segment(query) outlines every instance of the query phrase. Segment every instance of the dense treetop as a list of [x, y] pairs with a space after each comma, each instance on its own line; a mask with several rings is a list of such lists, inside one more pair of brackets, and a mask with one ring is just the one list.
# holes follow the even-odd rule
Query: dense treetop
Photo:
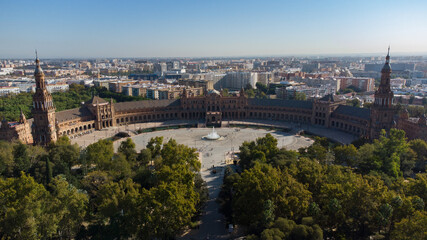
[[[242, 226], [249, 234], [248, 239], [408, 239], [425, 239], [427, 188], [426, 160], [427, 144], [421, 140], [407, 141], [403, 131], [393, 129], [388, 133], [383, 132], [380, 138], [370, 143], [359, 142], [355, 145], [335, 145], [322, 138], [317, 138], [312, 146], [294, 151], [277, 148], [277, 140], [269, 134], [252, 142], [244, 142], [240, 148], [240, 161], [237, 166], [227, 167], [224, 172], [224, 183], [218, 200], [228, 222]], [[65, 136], [45, 148], [25, 145], [19, 142], [0, 142], [0, 203], [0, 239], [173, 239], [182, 229], [194, 224], [207, 199], [207, 187], [199, 175], [200, 164], [196, 150], [171, 140], [164, 142], [162, 137], [152, 138], [144, 149], [137, 153], [134, 142], [129, 138], [121, 142], [117, 152], [113, 148], [113, 143], [108, 140], [101, 140], [82, 150]]]
[[50, 144], [46, 149], [36, 146], [28, 146], [15, 141], [11, 143], [0, 141], [0, 201], [4, 207], [0, 209], [0, 239], [148, 239], [152, 238], [165, 239], [173, 238], [179, 231], [193, 223], [207, 200], [207, 191], [206, 184], [199, 175], [200, 165], [195, 149], [179, 144], [172, 139], [165, 143], [161, 137], [151, 139], [146, 148], [137, 153], [130, 137], [121, 143], [117, 153], [114, 152], [112, 142], [108, 140], [101, 140], [82, 150], [75, 144], [71, 144], [68, 138], [64, 136], [55, 143]]
[[226, 216], [229, 222], [246, 226], [251, 235], [247, 239], [322, 239], [326, 237], [334, 239], [365, 239], [370, 237], [390, 239], [424, 239], [427, 234], [420, 225], [427, 221], [425, 207], [427, 199], [427, 176], [425, 172], [427, 147], [426, 143], [421, 140], [407, 141], [402, 130], [392, 129], [387, 135], [384, 131], [380, 138], [371, 143], [367, 143], [357, 148], [353, 145], [333, 146], [325, 139], [317, 138], [312, 146], [294, 151], [277, 148], [277, 141], [269, 134], [252, 142], [244, 142], [240, 148], [240, 171], [229, 168], [225, 171], [224, 183], [220, 196], [221, 210]]

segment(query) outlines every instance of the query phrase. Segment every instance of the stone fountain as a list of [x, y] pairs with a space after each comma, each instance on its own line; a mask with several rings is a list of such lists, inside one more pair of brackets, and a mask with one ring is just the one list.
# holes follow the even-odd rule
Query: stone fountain
[[202, 139], [207, 140], [217, 140], [221, 138], [220, 134], [219, 136], [218, 134], [215, 130], [213, 126], [212, 131], [212, 132], [202, 138]]

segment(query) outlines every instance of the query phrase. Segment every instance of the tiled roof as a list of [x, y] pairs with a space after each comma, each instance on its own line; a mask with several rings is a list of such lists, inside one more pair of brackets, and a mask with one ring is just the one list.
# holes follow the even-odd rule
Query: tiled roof
[[87, 116], [91, 116], [92, 114], [87, 107], [83, 107], [79, 108], [76, 108], [68, 110], [57, 112], [56, 113], [56, 119], [59, 123], [70, 120], [75, 119], [81, 117]]
[[361, 108], [344, 105], [339, 105], [335, 111], [332, 113], [347, 115], [355, 117], [357, 117], [369, 120], [370, 118], [370, 110], [365, 108]]
[[125, 102], [115, 103], [114, 106], [116, 111], [122, 111], [138, 109], [151, 108], [178, 106], [180, 105], [180, 100], [178, 99], [167, 99], [163, 100], [146, 100], [129, 102]]
[[313, 104], [311, 101], [293, 100], [273, 99], [265, 99], [250, 98], [248, 101], [249, 105], [266, 106], [282, 107], [293, 108], [297, 108], [312, 109]]
[[98, 96], [93, 96], [92, 99], [85, 103], [88, 104], [94, 104], [98, 102], [99, 103], [107, 103], [107, 101], [102, 98], [101, 98]]

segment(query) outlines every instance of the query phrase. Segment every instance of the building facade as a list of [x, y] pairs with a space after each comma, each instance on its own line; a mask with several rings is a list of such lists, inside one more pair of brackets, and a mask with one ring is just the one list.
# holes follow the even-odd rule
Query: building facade
[[426, 139], [427, 131], [425, 115], [415, 121], [406, 116], [400, 116], [397, 123], [395, 111], [392, 105], [393, 93], [390, 88], [390, 80], [391, 68], [389, 63], [390, 57], [388, 53], [382, 71], [381, 83], [375, 94], [375, 102], [371, 109], [353, 107], [345, 105], [345, 101], [341, 100], [332, 94], [327, 95], [322, 98], [309, 101], [278, 99], [262, 99], [248, 98], [243, 90], [231, 96], [224, 96], [219, 92], [215, 90], [206, 91], [204, 95], [196, 96], [184, 88], [180, 99], [150, 100], [114, 103], [95, 96], [88, 102], [77, 108], [55, 113], [55, 109], [51, 96], [46, 89], [43, 72], [37, 63], [35, 74], [38, 89], [34, 95], [33, 119], [26, 120], [22, 113], [20, 122], [8, 123], [3, 121], [0, 131], [0, 139], [6, 140], [17, 139], [28, 144], [32, 143], [44, 145], [60, 136], [65, 136], [75, 137], [85, 133], [110, 127], [145, 122], [156, 122], [170, 120], [197, 120], [201, 126], [222, 126], [224, 122], [236, 120], [269, 120], [291, 122], [307, 125], [314, 125], [334, 129], [358, 136], [373, 139], [378, 137], [382, 129], [388, 130], [393, 127], [404, 129], [407, 133], [409, 138], [419, 138]]
[[339, 86], [339, 90], [343, 90], [350, 87], [354, 87], [358, 89], [363, 92], [367, 92], [374, 91], [375, 86], [375, 82], [374, 78], [370, 78], [352, 77], [335, 77], [339, 82], [340, 80]]
[[408, 138], [409, 139], [422, 139], [427, 142], [427, 137], [426, 116], [424, 115], [414, 118], [410, 118], [409, 115], [408, 111], [405, 109], [399, 116], [396, 127], [405, 131]]
[[5, 120], [3, 120], [0, 129], [0, 140], [10, 140], [17, 139], [26, 144], [33, 144], [33, 137], [31, 129], [32, 121], [27, 120], [21, 109], [21, 113], [20, 118], [18, 122], [8, 122]]

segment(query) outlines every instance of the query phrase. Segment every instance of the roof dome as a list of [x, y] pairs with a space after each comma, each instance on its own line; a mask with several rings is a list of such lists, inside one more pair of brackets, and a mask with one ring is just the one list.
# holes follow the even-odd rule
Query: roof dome
[[383, 73], [387, 72], [391, 72], [390, 59], [390, 54], [389, 56], [390, 48], [389, 46], [388, 51], [386, 58], [386, 61], [381, 71]]
[[40, 66], [40, 62], [38, 58], [36, 58], [36, 68], [34, 73], [35, 75], [39, 74], [43, 74], [43, 71], [41, 67]]
[[386, 62], [383, 67], [381, 71], [382, 72], [390, 72], [391, 71], [391, 67], [389, 63], [390, 62]]
[[37, 67], [34, 73], [37, 74], [42, 74], [43, 72], [43, 71], [40, 66], [38, 67]]

